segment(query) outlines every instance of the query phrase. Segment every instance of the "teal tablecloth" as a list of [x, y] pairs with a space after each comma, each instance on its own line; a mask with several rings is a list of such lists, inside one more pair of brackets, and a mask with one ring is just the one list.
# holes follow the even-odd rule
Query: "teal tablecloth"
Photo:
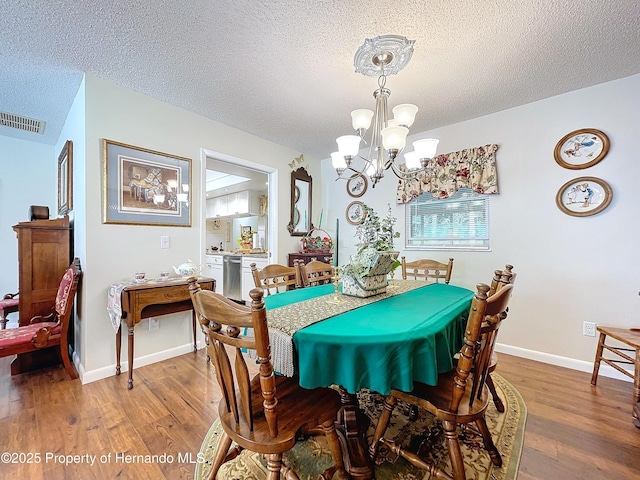
[[[435, 386], [438, 374], [454, 368], [453, 356], [461, 347], [468, 314], [473, 294], [470, 290], [445, 284], [431, 284], [418, 289], [382, 300], [319, 322], [297, 331], [292, 337], [296, 351], [296, 370], [301, 387], [310, 388], [339, 384], [352, 394], [365, 387], [387, 395], [392, 388], [408, 391], [412, 389], [414, 380]], [[267, 310], [333, 293], [332, 284], [286, 292], [265, 298]]]

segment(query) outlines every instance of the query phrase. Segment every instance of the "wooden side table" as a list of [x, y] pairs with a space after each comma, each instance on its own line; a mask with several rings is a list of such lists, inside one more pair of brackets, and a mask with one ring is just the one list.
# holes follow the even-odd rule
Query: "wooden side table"
[[319, 261], [333, 265], [333, 253], [319, 253], [315, 252], [311, 253], [298, 252], [294, 253], [288, 253], [288, 267], [294, 267], [297, 260], [298, 264], [305, 265], [310, 262], [315, 260]]

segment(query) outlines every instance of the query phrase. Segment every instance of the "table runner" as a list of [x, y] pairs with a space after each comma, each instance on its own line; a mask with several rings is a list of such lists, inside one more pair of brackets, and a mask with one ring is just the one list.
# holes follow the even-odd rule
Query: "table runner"
[[390, 297], [434, 284], [428, 284], [423, 281], [409, 280], [395, 280], [394, 284], [398, 288], [388, 288], [386, 293], [365, 298], [355, 297], [340, 294], [340, 299], [345, 301], [341, 304], [330, 303], [334, 289], [334, 285], [330, 284], [300, 289], [269, 296], [264, 299], [267, 313], [273, 365], [275, 370], [283, 375], [292, 377], [294, 373], [293, 335], [299, 330], [315, 323]]

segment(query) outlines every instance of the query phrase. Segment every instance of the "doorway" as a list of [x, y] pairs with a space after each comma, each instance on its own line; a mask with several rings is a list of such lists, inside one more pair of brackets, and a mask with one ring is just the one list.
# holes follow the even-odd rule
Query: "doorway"
[[[258, 247], [268, 251], [270, 262], [277, 256], [277, 237], [275, 230], [277, 210], [274, 203], [277, 196], [277, 170], [271, 167], [209, 151], [204, 151], [203, 173], [203, 193], [202, 206], [205, 218], [202, 235], [204, 240], [205, 250], [210, 250], [214, 247], [229, 251], [239, 248], [237, 242], [243, 227], [250, 226], [257, 234]], [[251, 208], [240, 212], [230, 211], [224, 213], [224, 209], [219, 206], [227, 200], [231, 203], [236, 196], [250, 198]], [[224, 215], [219, 215], [222, 209]]]

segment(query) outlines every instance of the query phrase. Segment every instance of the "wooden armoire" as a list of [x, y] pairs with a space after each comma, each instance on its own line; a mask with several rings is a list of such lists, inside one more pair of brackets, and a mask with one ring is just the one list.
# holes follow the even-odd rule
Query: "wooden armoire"
[[28, 325], [32, 317], [39, 315], [47, 315], [52, 311], [58, 287], [65, 270], [69, 267], [71, 259], [71, 232], [68, 215], [62, 218], [46, 220], [36, 220], [19, 223], [12, 228], [16, 232], [18, 243], [19, 282], [19, 325]]
[[[28, 325], [33, 317], [39, 315], [47, 315], [52, 312], [58, 288], [65, 271], [69, 266], [72, 258], [72, 240], [71, 229], [68, 216], [61, 218], [21, 222], [11, 228], [16, 232], [18, 243], [19, 285], [19, 325]], [[30, 370], [34, 362], [28, 354], [21, 354], [12, 364], [12, 374]]]

